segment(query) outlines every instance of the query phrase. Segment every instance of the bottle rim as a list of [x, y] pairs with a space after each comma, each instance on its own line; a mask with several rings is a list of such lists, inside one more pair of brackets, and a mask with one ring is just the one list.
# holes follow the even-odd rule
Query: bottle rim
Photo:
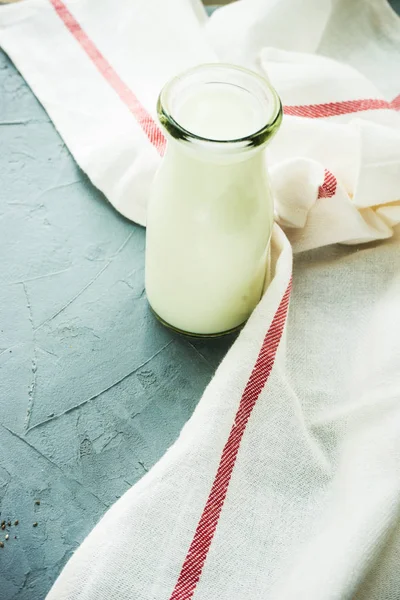
[[[264, 145], [278, 130], [282, 120], [282, 103], [276, 91], [268, 80], [253, 71], [240, 66], [226, 63], [211, 63], [199, 65], [187, 70], [171, 79], [162, 89], [157, 102], [157, 113], [161, 124], [168, 134], [176, 140], [210, 146], [235, 149], [254, 148]], [[173, 116], [173, 100], [185, 87], [199, 83], [226, 83], [240, 87], [257, 96], [261, 102], [265, 101], [265, 109], [268, 105], [267, 117], [263, 126], [255, 131], [242, 137], [230, 139], [218, 139], [202, 136], [191, 131], [182, 126]], [[235, 77], [241, 77], [249, 85], [245, 87], [235, 82]]]

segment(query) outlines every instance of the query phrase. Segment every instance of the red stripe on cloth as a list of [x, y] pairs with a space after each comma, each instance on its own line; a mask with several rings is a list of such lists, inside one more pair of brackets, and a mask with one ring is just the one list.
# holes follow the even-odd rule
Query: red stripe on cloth
[[395, 97], [391, 103], [391, 107], [396, 110], [399, 110], [400, 112], [400, 93], [396, 98]]
[[320, 104], [300, 105], [296, 106], [292, 105], [288, 105], [284, 106], [284, 114], [294, 116], [313, 118], [321, 118], [349, 114], [362, 111], [384, 109], [400, 110], [400, 95], [391, 102], [380, 99], [366, 99], [332, 102]]
[[243, 393], [228, 439], [223, 450], [216, 475], [213, 482], [212, 487], [181, 570], [180, 574], [170, 600], [190, 600], [195, 592], [220, 517], [242, 438], [252, 411], [260, 394], [268, 379], [274, 364], [276, 354], [282, 335], [287, 315], [291, 288], [290, 282], [266, 335], [254, 367]]
[[132, 113], [151, 143], [153, 144], [161, 155], [164, 153], [166, 142], [164, 135], [150, 115], [142, 105], [134, 94], [122, 80], [113, 68], [85, 32], [64, 3], [60, 0], [49, 0], [57, 14], [102, 75], [107, 81]]
[[319, 186], [318, 193], [318, 198], [329, 198], [334, 196], [336, 191], [337, 185], [337, 179], [329, 170], [325, 169], [325, 173], [324, 180], [321, 186]]

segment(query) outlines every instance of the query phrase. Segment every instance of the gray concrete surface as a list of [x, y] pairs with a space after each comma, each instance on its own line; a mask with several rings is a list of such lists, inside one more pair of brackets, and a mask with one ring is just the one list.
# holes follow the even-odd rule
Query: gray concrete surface
[[190, 415], [232, 339], [194, 341], [175, 336], [156, 322], [149, 311], [143, 285], [145, 231], [120, 217], [80, 171], [37, 100], [4, 54], [0, 54], [0, 451], [0, 520], [20, 521], [0, 533], [0, 600], [42, 600], [71, 554], [109, 506], [146, 472], [171, 444]]

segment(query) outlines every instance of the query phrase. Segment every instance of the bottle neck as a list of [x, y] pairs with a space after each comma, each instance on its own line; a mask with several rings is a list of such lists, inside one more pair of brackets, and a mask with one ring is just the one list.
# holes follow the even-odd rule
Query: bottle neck
[[235, 150], [232, 146], [225, 149], [222, 144], [218, 148], [212, 147], [207, 147], [207, 144], [192, 143], [189, 141], [177, 140], [168, 136], [168, 140], [165, 158], [170, 159], [177, 160], [187, 164], [206, 164], [210, 166], [214, 166], [235, 167], [239, 165], [251, 164], [258, 165], [265, 164], [265, 151], [266, 145], [259, 146], [255, 148], [239, 149]]

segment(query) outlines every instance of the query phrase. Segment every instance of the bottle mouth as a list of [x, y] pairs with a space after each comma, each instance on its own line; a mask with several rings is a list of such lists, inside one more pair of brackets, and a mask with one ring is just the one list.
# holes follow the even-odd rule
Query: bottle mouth
[[235, 65], [217, 63], [197, 66], [171, 79], [163, 88], [158, 99], [157, 110], [160, 123], [171, 137], [177, 140], [204, 145], [236, 149], [254, 148], [265, 144], [279, 128], [282, 118], [282, 105], [278, 94], [266, 79], [251, 71]]

